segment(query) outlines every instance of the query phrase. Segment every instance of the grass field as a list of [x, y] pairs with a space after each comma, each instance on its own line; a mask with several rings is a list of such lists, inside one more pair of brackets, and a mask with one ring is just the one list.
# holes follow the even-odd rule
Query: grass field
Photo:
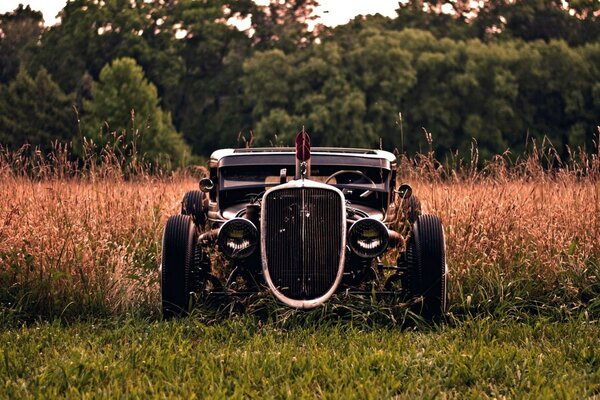
[[80, 323], [64, 326], [58, 323], [36, 325], [0, 332], [0, 398], [68, 397], [75, 398], [100, 397], [113, 398], [125, 395], [133, 397], [280, 398], [420, 398], [584, 398], [600, 394], [600, 327], [575, 318], [559, 322], [536, 318], [521, 322], [484, 318], [470, 319], [455, 325], [446, 325], [433, 329], [402, 330], [394, 327], [367, 328], [348, 324], [320, 324], [283, 329], [270, 325], [260, 327], [253, 318], [236, 319], [209, 326], [192, 318], [175, 322], [150, 322], [138, 319], [105, 321], [98, 324]]
[[162, 230], [167, 217], [179, 211], [182, 194], [197, 185], [192, 172], [173, 175], [148, 174], [141, 168], [112, 158], [88, 161], [83, 165], [71, 164], [63, 152], [50, 157], [4, 152], [0, 159], [0, 398], [98, 395], [107, 397], [155, 395], [165, 397], [209, 394], [215, 397], [393, 397], [547, 397], [580, 398], [600, 395], [599, 321], [600, 317], [600, 162], [597, 154], [575, 156], [570, 163], [561, 163], [551, 150], [538, 149], [515, 162], [501, 156], [481, 170], [465, 166], [445, 167], [428, 156], [402, 162], [400, 173], [422, 200], [426, 212], [439, 215], [445, 224], [448, 252], [450, 309], [442, 323], [432, 326], [414, 320], [402, 307], [340, 299], [312, 312], [295, 312], [266, 299], [245, 312], [202, 312], [181, 321], [161, 322], [159, 316], [158, 269]]

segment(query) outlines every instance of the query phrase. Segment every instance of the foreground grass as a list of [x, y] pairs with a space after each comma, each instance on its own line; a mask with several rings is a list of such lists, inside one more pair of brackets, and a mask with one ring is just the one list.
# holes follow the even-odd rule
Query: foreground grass
[[210, 397], [219, 398], [266, 397], [385, 398], [397, 395], [401, 398], [457, 397], [462, 398], [583, 398], [600, 394], [600, 327], [581, 318], [564, 321], [533, 319], [523, 322], [483, 318], [476, 318], [429, 328], [402, 330], [398, 328], [371, 328], [349, 324], [320, 324], [283, 329], [272, 323], [260, 324], [256, 319], [245, 317], [208, 326], [192, 318], [173, 322], [150, 322], [142, 320], [106, 320], [98, 324], [80, 323], [64, 326], [58, 323], [45, 323], [0, 331], [0, 398], [97, 397]]

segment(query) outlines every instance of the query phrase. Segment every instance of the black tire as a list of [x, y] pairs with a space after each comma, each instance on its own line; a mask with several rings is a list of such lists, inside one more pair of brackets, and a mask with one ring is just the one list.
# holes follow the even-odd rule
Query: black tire
[[445, 241], [442, 223], [438, 217], [429, 215], [423, 215], [418, 217], [412, 229], [412, 236], [407, 245], [406, 256], [407, 271], [408, 275], [406, 282], [409, 295], [416, 297], [422, 297], [422, 302], [416, 304], [415, 309], [418, 313], [427, 318], [435, 318], [440, 316], [445, 312], [447, 299], [446, 276]]
[[169, 218], [165, 227], [163, 238], [161, 280], [162, 310], [164, 319], [184, 315], [189, 308], [191, 299], [190, 294], [192, 283], [190, 277], [193, 268], [198, 237], [196, 228], [190, 216], [182, 215], [177, 215]]
[[205, 208], [203, 203], [204, 195], [201, 191], [195, 190], [197, 191], [192, 191], [186, 192], [182, 200], [181, 207], [181, 214], [191, 216], [195, 224], [200, 227], [204, 225], [206, 218]]
[[417, 196], [413, 195], [407, 199], [404, 199], [402, 203], [402, 208], [404, 216], [409, 222], [411, 226], [416, 222], [418, 217], [422, 215], [421, 203]]

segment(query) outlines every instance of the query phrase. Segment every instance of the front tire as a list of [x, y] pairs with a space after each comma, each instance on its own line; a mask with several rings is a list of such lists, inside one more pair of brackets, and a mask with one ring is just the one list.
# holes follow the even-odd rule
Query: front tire
[[422, 298], [422, 302], [418, 304], [416, 309], [419, 314], [428, 318], [435, 318], [440, 316], [445, 312], [447, 300], [447, 279], [445, 251], [445, 241], [442, 223], [438, 217], [429, 215], [422, 215], [417, 217], [412, 229], [412, 236], [407, 245], [406, 256], [409, 278], [407, 282], [407, 288], [411, 296]]
[[191, 216], [194, 222], [197, 226], [202, 227], [206, 220], [206, 216], [205, 209], [203, 201], [204, 195], [201, 191], [196, 190], [194, 191], [190, 191], [185, 193], [181, 204], [181, 214]]
[[191, 298], [190, 293], [192, 284], [191, 279], [191, 272], [193, 268], [198, 237], [197, 231], [191, 216], [177, 215], [169, 218], [165, 227], [163, 238], [161, 280], [162, 314], [165, 319], [183, 315], [187, 312], [191, 304]]

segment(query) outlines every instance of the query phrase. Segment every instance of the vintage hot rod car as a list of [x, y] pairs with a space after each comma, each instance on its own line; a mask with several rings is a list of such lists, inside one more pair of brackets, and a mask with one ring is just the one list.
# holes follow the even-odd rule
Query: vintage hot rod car
[[[181, 215], [170, 216], [164, 230], [161, 269], [162, 310], [165, 317], [181, 315], [189, 309], [197, 295], [242, 295], [270, 291], [280, 301], [293, 308], [308, 309], [324, 304], [334, 293], [398, 294], [400, 298], [415, 299], [417, 312], [430, 317], [440, 316], [446, 307], [446, 269], [443, 226], [437, 216], [421, 215], [420, 204], [409, 185], [396, 186], [396, 157], [387, 151], [343, 148], [310, 148], [310, 137], [303, 131], [296, 137], [296, 148], [254, 148], [217, 150], [212, 154], [209, 164], [209, 177], [200, 180], [200, 190], [187, 192], [183, 197]], [[215, 272], [209, 255], [215, 249], [228, 260], [228, 267]], [[394, 248], [398, 256], [394, 266], [383, 265], [381, 255]], [[397, 230], [406, 227], [404, 236]]]

